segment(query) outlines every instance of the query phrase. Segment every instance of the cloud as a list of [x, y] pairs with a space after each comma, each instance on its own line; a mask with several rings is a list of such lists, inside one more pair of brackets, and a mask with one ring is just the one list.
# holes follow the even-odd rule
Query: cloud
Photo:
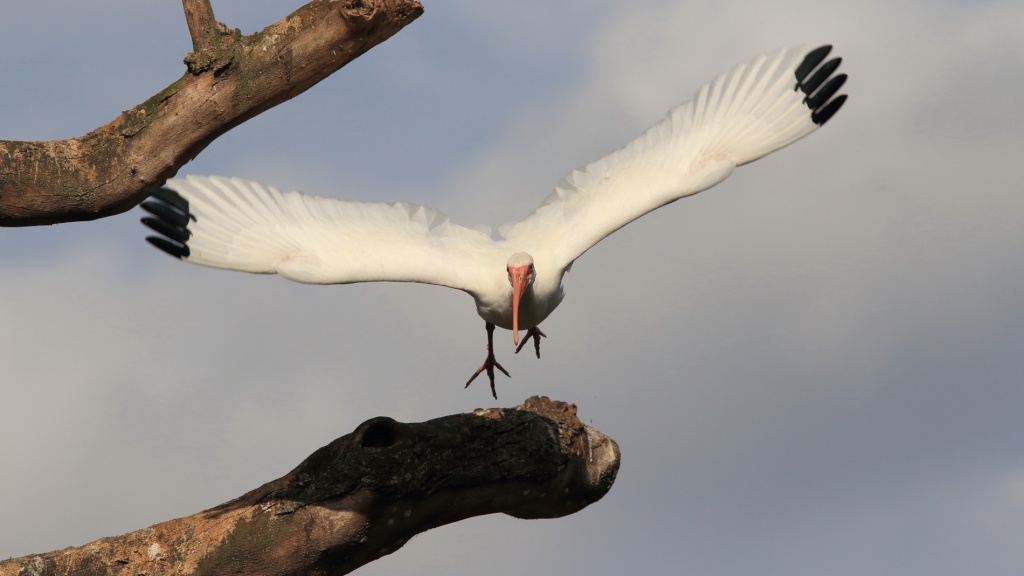
[[[958, 566], [1011, 575], [1023, 561], [1014, 537], [1021, 523], [1019, 438], [1024, 244], [1017, 164], [1019, 146], [1022, 8], [1016, 4], [787, 2], [760, 5], [671, 3], [429, 6], [421, 20], [306, 94], [234, 130], [201, 155], [185, 172], [238, 174], [313, 193], [369, 199], [403, 198], [433, 205], [463, 224], [496, 224], [528, 214], [566, 172], [624, 144], [715, 75], [757, 53], [786, 44], [833, 41], [850, 77], [848, 106], [822, 131], [736, 173], [717, 188], [665, 208], [614, 234], [582, 258], [566, 278], [567, 299], [548, 321], [541, 359], [513, 355], [507, 333], [497, 333], [499, 359], [514, 375], [497, 383], [502, 406], [538, 392], [579, 404], [581, 416], [621, 443], [624, 467], [609, 497], [574, 517], [540, 523], [484, 517], [424, 534], [364, 573], [456, 572], [485, 561], [494, 574], [532, 572], [651, 573], [928, 574]], [[94, 223], [0, 232], [0, 362], [7, 374], [0, 423], [5, 469], [0, 557], [72, 545], [210, 507], [287, 471], [311, 451], [376, 414], [414, 421], [493, 404], [485, 385], [461, 386], [483, 357], [484, 330], [466, 295], [434, 287], [389, 285], [314, 287], [178, 264], [145, 246], [135, 213]], [[179, 75], [184, 30], [151, 25], [180, 16], [108, 2], [56, 26], [39, 58], [21, 57], [4, 66], [7, 137], [56, 137], [102, 123]], [[125, 43], [102, 19], [113, 11], [152, 42], [133, 41], [122, 66], [103, 64], [76, 73], [74, 56], [97, 59]], [[217, 15], [242, 29], [280, 17], [270, 3], [252, 3], [251, 24], [236, 24], [251, 4], [224, 2]], [[2, 30], [16, 46], [27, 38], [9, 19]]]

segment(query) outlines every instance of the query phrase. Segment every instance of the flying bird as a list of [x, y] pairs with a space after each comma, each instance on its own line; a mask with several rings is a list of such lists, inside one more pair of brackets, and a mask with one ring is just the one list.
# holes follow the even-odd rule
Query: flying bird
[[147, 236], [148, 241], [168, 254], [191, 263], [243, 272], [276, 274], [306, 284], [340, 284], [376, 281], [416, 282], [457, 288], [473, 296], [487, 333], [487, 357], [465, 385], [486, 371], [495, 399], [494, 369], [510, 375], [495, 359], [493, 341], [494, 326], [511, 330], [517, 354], [532, 338], [539, 359], [542, 333], [539, 326], [564, 298], [563, 277], [575, 260], [605, 237], [648, 212], [718, 184], [736, 168], [805, 137], [826, 123], [843, 106], [847, 95], [837, 95], [847, 76], [835, 73], [842, 59], [829, 57], [831, 45], [811, 49], [803, 47], [781, 49], [739, 65], [699, 89], [694, 96], [626, 146], [567, 175], [530, 216], [499, 228], [501, 239], [495, 240], [486, 227], [470, 228], [453, 223], [438, 210], [409, 203], [369, 203], [282, 192], [273, 187], [237, 178], [187, 176], [171, 179], [141, 206], [151, 214], [141, 221], [162, 236]]

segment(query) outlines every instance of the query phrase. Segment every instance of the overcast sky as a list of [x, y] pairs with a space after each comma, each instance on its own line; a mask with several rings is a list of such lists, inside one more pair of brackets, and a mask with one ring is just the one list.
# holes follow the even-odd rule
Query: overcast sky
[[[582, 419], [617, 440], [624, 454], [618, 480], [605, 499], [564, 520], [523, 521], [501, 516], [472, 519], [424, 534], [359, 574], [537, 574], [850, 575], [1020, 574], [1024, 564], [1024, 199], [1023, 190], [1024, 2], [832, 0], [762, 2], [427, 0], [423, 17], [312, 90], [230, 131], [180, 172], [248, 177], [284, 188], [349, 199], [411, 201], [436, 207], [464, 225], [495, 225], [527, 215], [565, 173], [626, 143], [713, 76], [760, 52], [791, 44], [833, 42], [847, 72], [849, 102], [828, 126], [801, 142], [739, 170], [718, 187], [655, 212], [620, 231], [581, 258], [565, 280], [568, 297], [546, 323], [542, 359], [514, 354], [509, 332], [496, 332], [497, 356], [513, 377], [499, 380], [497, 403], [484, 383], [461, 387], [484, 357], [485, 332], [470, 298], [460, 292], [422, 285], [311, 286], [176, 263], [146, 244], [138, 210], [92, 223], [0, 230], [0, 558], [78, 545], [212, 507], [287, 472], [309, 453], [375, 415], [416, 422], [489, 405], [513, 406], [535, 393], [578, 404]], [[179, 1], [50, 0], [9, 4], [0, 20], [0, 138], [38, 140], [79, 136], [148, 98], [179, 77], [190, 43]], [[213, 0], [218, 19], [249, 34], [289, 13], [302, 0]]]

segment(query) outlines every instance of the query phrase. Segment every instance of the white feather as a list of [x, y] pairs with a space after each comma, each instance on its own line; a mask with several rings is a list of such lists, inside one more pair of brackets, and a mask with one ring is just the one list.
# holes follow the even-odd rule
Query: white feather
[[408, 281], [445, 285], [472, 293], [487, 285], [480, 279], [480, 267], [493, 263], [498, 275], [502, 274], [505, 256], [490, 237], [479, 231], [454, 224], [442, 213], [427, 207], [403, 202], [390, 204], [346, 201], [306, 195], [296, 192], [281, 193], [276, 188], [237, 178], [188, 176], [169, 180], [167, 186], [186, 199], [195, 221], [189, 223], [189, 262], [214, 267], [257, 273], [275, 273], [298, 282], [326, 284], [378, 281]]
[[531, 215], [519, 223], [507, 223], [499, 231], [510, 243], [542, 260], [564, 268], [610, 233], [658, 207], [709, 188], [726, 178], [735, 168], [781, 148], [817, 129], [800, 90], [795, 90], [795, 71], [810, 50], [803, 47], [784, 49], [752, 59], [700, 88], [691, 100], [670, 111], [666, 118], [620, 149], [567, 175]]

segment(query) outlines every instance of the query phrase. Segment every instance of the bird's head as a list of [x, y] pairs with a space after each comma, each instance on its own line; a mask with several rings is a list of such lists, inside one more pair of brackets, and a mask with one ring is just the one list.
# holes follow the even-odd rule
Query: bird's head
[[511, 256], [507, 263], [507, 270], [509, 281], [512, 287], [512, 327], [514, 344], [518, 345], [518, 317], [520, 300], [523, 294], [534, 282], [536, 273], [532, 256], [524, 252], [519, 252]]

